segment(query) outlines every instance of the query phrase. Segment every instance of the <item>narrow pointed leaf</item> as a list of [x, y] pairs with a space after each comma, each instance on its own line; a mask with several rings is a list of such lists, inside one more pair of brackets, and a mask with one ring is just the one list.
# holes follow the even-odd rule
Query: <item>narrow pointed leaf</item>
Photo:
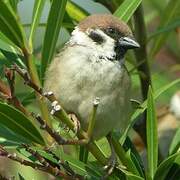
[[114, 15], [118, 17], [125, 22], [128, 22], [131, 17], [138, 7], [142, 1], [143, 0], [125, 0], [119, 7], [115, 12]]
[[42, 137], [38, 131], [29, 119], [25, 116], [21, 112], [10, 106], [1, 102], [0, 103], [0, 124], [4, 125], [6, 127], [16, 134], [17, 134], [30, 141], [30, 142], [34, 142], [40, 144], [44, 144], [44, 141]]
[[[137, 119], [137, 117], [145, 111], [147, 107], [147, 100], [146, 100], [141, 104], [141, 108], [140, 108], [136, 110], [135, 111], [132, 115], [131, 117], [131, 121], [123, 134], [120, 140], [121, 144], [123, 144], [126, 138], [129, 131], [133, 126]], [[172, 87], [178, 84], [180, 84], [180, 79], [177, 79], [172, 82], [168, 84], [157, 90], [154, 94], [154, 99], [156, 100], [159, 96], [167, 91]]]
[[68, 1], [67, 3], [66, 10], [69, 16], [73, 19], [78, 22], [85, 18], [89, 13], [83, 9], [75, 3], [71, 1]]
[[42, 80], [47, 67], [47, 66], [51, 61], [53, 57], [55, 50], [55, 48], [58, 37], [62, 23], [65, 11], [66, 4], [67, 0], [60, 0], [62, 1], [57, 0], [53, 0], [51, 6], [48, 18], [47, 26], [44, 39], [42, 54], [41, 74]]
[[130, 156], [130, 151], [125, 152], [124, 148], [122, 146], [118, 141], [118, 139], [114, 136], [112, 136], [112, 142], [116, 153], [118, 157], [124, 166], [126, 166], [127, 170], [132, 173], [136, 175], [139, 175], [139, 173], [136, 167], [134, 162], [132, 160]]
[[14, 11], [17, 12], [17, 6], [20, 0], [9, 0], [9, 2]]
[[170, 169], [173, 165], [173, 164], [178, 157], [180, 157], [180, 152], [177, 153], [170, 156], [161, 163], [158, 168], [155, 174], [154, 179], [155, 180], [162, 180], [166, 179], [166, 175], [167, 175]]
[[164, 27], [160, 28], [156, 31], [150, 34], [148, 38], [148, 41], [154, 38], [155, 38], [163, 33], [166, 33], [174, 30], [180, 26], [180, 19], [178, 19], [170, 23]]
[[131, 173], [129, 171], [122, 169], [120, 170], [125, 174], [126, 178], [126, 180], [143, 180], [145, 179], [141, 177]]
[[176, 132], [170, 146], [169, 150], [169, 154], [172, 154], [176, 152], [180, 149], [180, 127], [179, 127]]
[[149, 87], [148, 95], [147, 106], [147, 128], [146, 126], [147, 132], [147, 151], [148, 169], [148, 173], [151, 178], [152, 179], [153, 179], [155, 172], [157, 168], [158, 156], [158, 144], [157, 127], [157, 120], [155, 111], [155, 107], [153, 93], [151, 87]]
[[[164, 13], [160, 16], [162, 17], [159, 27], [159, 29], [164, 27], [165, 28], [167, 26], [176, 19], [178, 19], [178, 17], [180, 6], [180, 1], [170, 0], [163, 12]], [[168, 37], [168, 33], [164, 33], [160, 35], [155, 38], [150, 54], [150, 57], [152, 57], [158, 52], [162, 45], [164, 45], [165, 42]]]
[[36, 29], [38, 25], [43, 9], [45, 2], [45, 0], [36, 0], [34, 4], [33, 14], [32, 18], [31, 29], [29, 39], [29, 44], [31, 51], [32, 49], [33, 44], [32, 46], [33, 43], [33, 40], [35, 35]]
[[1, 1], [0, 6], [0, 31], [10, 40], [16, 45], [21, 48], [22, 48], [26, 47], [25, 42], [25, 38], [24, 33], [22, 29], [22, 27], [18, 21], [18, 20], [15, 14], [12, 9], [8, 4], [7, 2], [3, 1]]

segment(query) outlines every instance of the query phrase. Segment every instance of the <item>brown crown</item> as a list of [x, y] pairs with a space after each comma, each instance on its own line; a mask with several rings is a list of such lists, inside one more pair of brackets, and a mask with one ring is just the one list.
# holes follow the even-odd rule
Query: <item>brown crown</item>
[[90, 28], [100, 28], [104, 29], [110, 27], [112, 27], [118, 29], [119, 31], [120, 32], [125, 35], [131, 35], [132, 33], [130, 29], [129, 28], [126, 23], [125, 23], [121, 20], [116, 17], [112, 16], [114, 15], [104, 14], [99, 14], [95, 15], [92, 15], [87, 17], [79, 23], [78, 27], [79, 27], [81, 31], [85, 31]]

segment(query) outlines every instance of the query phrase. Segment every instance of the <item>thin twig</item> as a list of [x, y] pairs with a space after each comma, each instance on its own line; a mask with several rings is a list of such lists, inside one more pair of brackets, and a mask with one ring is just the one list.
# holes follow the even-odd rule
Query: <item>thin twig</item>
[[3, 147], [3, 146], [0, 145], [0, 156], [7, 157], [7, 158], [17, 162], [23, 165], [32, 167], [32, 168], [36, 170], [40, 170], [44, 172], [52, 174], [52, 175], [62, 177], [66, 179], [72, 179], [71, 177], [65, 174], [59, 170], [54, 168], [50, 166], [45, 165], [45, 163], [42, 165], [32, 162], [25, 160], [17, 156], [17, 154], [15, 153], [12, 154], [6, 151]]
[[[27, 115], [29, 115], [26, 109], [18, 99], [15, 95], [15, 76], [14, 71], [8, 68], [6, 68], [4, 69], [5, 73], [5, 76], [8, 82], [9, 86], [10, 87], [6, 87], [6, 89], [4, 85], [4, 89], [5, 89], [7, 90], [3, 92], [6, 93], [4, 97], [5, 97], [5, 98], [8, 102], [9, 103], [13, 105], [22, 112]], [[2, 81], [1, 83], [1, 87], [3, 87]]]
[[[50, 128], [46, 122], [40, 117], [42, 116], [37, 115], [36, 116], [33, 112], [32, 115], [40, 124], [41, 125], [41, 129], [42, 129], [46, 130], [51, 137], [60, 145], [70, 145], [77, 144], [77, 140], [67, 140], [60, 136], [59, 133], [58, 133]], [[83, 140], [78, 140], [80, 144], [82, 144], [84, 140], [82, 139]]]
[[6, 96], [4, 97], [10, 97], [11, 96], [11, 92], [9, 87], [0, 79], [0, 92]]
[[[22, 144], [22, 145], [26, 150], [27, 151], [33, 156], [37, 159], [38, 159], [38, 161], [46, 167], [52, 172], [53, 172], [54, 175], [57, 176], [63, 177], [67, 179], [74, 179], [79, 178], [77, 179], [82, 179], [83, 177], [79, 175], [74, 173], [72, 174], [70, 174], [68, 170], [65, 175], [59, 168], [61, 167], [57, 165], [58, 166], [54, 166], [54, 162], [53, 165], [51, 161], [49, 161], [42, 156], [36, 151], [32, 149], [31, 148], [30, 146], [26, 144]], [[53, 154], [52, 151], [51, 154]]]
[[76, 174], [71, 168], [68, 163], [68, 162], [61, 160], [59, 158], [55, 153], [50, 150], [50, 148], [44, 148], [44, 149], [47, 153], [52, 155], [53, 157], [58, 163], [59, 164], [65, 169], [68, 174], [74, 177], [78, 177], [79, 175]]
[[[56, 104], [51, 112], [51, 114], [55, 116], [68, 126], [73, 132], [75, 127], [74, 124], [68, 116], [64, 109], [60, 106], [58, 101], [52, 92], [43, 93], [42, 89], [40, 88], [35, 84], [33, 82], [25, 71], [21, 69], [16, 65], [14, 65], [13, 68], [20, 76], [24, 79], [25, 83], [31, 87], [43, 97], [43, 96], [47, 98], [52, 104], [55, 103], [57, 103]], [[107, 161], [106, 157], [104, 155], [99, 148], [94, 142], [90, 142], [90, 143], [86, 145], [90, 152], [96, 157], [99, 162], [105, 165]], [[80, 128], [80, 129], [77, 133], [78, 138], [83, 141], [84, 139], [88, 139], [87, 133]]]
[[24, 80], [24, 83], [31, 87], [33, 89], [41, 95], [42, 95], [42, 88], [41, 88], [34, 83], [31, 79], [27, 71], [23, 69], [22, 69], [16, 65], [13, 65], [13, 67], [11, 69], [16, 71]]

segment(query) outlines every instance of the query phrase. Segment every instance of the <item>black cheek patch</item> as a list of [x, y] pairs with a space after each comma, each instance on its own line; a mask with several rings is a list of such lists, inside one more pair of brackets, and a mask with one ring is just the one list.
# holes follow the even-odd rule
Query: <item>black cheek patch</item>
[[99, 44], [102, 44], [104, 41], [103, 37], [99, 34], [93, 31], [91, 31], [89, 35], [90, 38], [95, 42]]

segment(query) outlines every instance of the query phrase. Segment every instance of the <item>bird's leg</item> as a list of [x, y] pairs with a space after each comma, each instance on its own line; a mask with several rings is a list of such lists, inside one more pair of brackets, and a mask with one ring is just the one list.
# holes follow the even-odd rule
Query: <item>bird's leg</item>
[[[72, 139], [68, 140], [64, 139], [60, 144], [65, 145], [84, 145], [88, 144], [90, 140], [86, 132], [85, 132], [80, 128], [76, 127], [78, 126], [78, 122], [76, 121], [78, 121], [75, 115], [73, 115], [72, 117], [71, 115], [71, 119], [73, 117], [73, 121], [71, 121], [72, 119], [69, 121], [68, 119], [68, 127], [77, 135], [78, 139]], [[56, 116], [61, 113], [62, 114], [64, 115], [62, 116], [66, 116], [66, 114], [65, 114], [63, 109], [59, 104], [57, 100], [54, 100], [51, 104], [52, 108], [51, 113], [51, 115]], [[68, 116], [66, 118], [70, 119]]]
[[106, 166], [104, 166], [104, 170], [105, 169], [107, 173], [104, 177], [105, 178], [107, 178], [113, 171], [115, 167], [117, 162], [116, 155], [112, 142], [112, 137], [110, 132], [107, 136], [106, 135], [109, 145], [110, 145], [111, 153], [110, 157]]
[[[70, 123], [70, 129], [74, 131], [77, 135], [79, 139], [66, 140], [62, 143], [67, 145], [71, 145], [73, 144], [84, 145], [88, 144], [91, 138], [92, 138], [92, 134], [94, 129], [96, 113], [99, 102], [99, 98], [95, 98], [95, 100], [93, 102], [93, 108], [89, 118], [89, 123], [87, 132], [85, 132], [84, 131], [83, 136], [79, 136], [80, 133], [81, 135], [83, 131], [81, 130], [80, 125], [80, 124], [76, 116], [74, 115], [72, 116], [71, 114], [71, 119], [73, 119], [73, 121], [74, 122]], [[64, 111], [63, 110], [56, 100], [54, 101], [53, 101], [51, 105], [52, 107], [51, 114], [56, 116], [58, 112]], [[81, 134], [80, 132], [81, 131]]]
[[81, 127], [80, 124], [80, 122], [75, 114], [71, 113], [67, 115], [69, 116], [69, 118], [73, 121], [74, 125], [74, 132], [76, 136]]

